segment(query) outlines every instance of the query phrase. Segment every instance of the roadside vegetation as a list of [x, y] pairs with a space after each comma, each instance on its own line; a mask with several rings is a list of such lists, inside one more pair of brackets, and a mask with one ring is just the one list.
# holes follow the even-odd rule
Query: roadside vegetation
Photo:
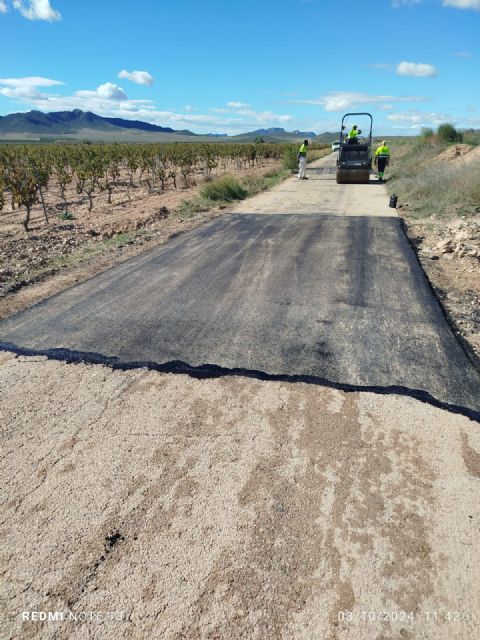
[[199, 196], [189, 199], [184, 200], [177, 211], [177, 215], [187, 217], [199, 212], [208, 211], [217, 207], [223, 208], [235, 201], [243, 200], [271, 188], [290, 175], [290, 173], [287, 169], [281, 168], [270, 171], [263, 175], [249, 175], [239, 178], [230, 175], [224, 176], [214, 180], [209, 181], [201, 188]]
[[424, 218], [432, 215], [439, 216], [458, 215], [471, 216], [480, 212], [480, 157], [477, 153], [470, 159], [465, 155], [465, 161], [461, 160], [462, 154], [469, 150], [464, 145], [475, 146], [480, 145], [480, 132], [471, 131], [462, 133], [456, 130], [453, 125], [445, 124], [439, 126], [436, 132], [431, 129], [424, 129], [421, 135], [412, 142], [405, 142], [392, 148], [392, 161], [388, 171], [388, 191], [397, 195], [404, 214], [414, 218]]
[[[283, 165], [290, 173], [294, 173], [298, 171], [298, 145], [286, 147], [283, 153]], [[331, 153], [331, 146], [328, 144], [323, 144], [321, 145], [311, 145], [308, 150], [307, 157], [307, 164], [319, 159]]]

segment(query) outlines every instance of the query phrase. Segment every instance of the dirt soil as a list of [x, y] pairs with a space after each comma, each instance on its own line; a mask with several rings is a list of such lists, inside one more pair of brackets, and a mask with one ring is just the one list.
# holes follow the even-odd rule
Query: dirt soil
[[437, 156], [436, 160], [437, 162], [448, 161], [453, 161], [457, 163], [464, 163], [473, 162], [480, 154], [480, 147], [476, 147], [466, 144], [458, 144], [447, 147], [448, 148]]
[[[113, 371], [102, 366], [78, 365], [3, 354], [0, 366], [1, 403], [4, 450], [1, 461], [6, 497], [2, 507], [1, 543], [2, 563], [3, 638], [188, 639], [399, 639], [473, 640], [478, 638], [480, 589], [478, 562], [480, 550], [480, 425], [406, 397], [341, 392], [316, 386], [233, 378], [202, 380], [145, 370]], [[23, 619], [24, 612], [57, 612], [65, 618], [43, 622]]]
[[407, 220], [407, 231], [412, 242], [416, 248], [420, 261], [438, 297], [441, 301], [451, 324], [477, 366], [480, 364], [480, 215], [464, 218], [438, 219], [434, 217], [424, 220]]
[[[170, 239], [183, 232], [196, 227], [222, 214], [222, 210], [218, 209], [199, 213], [186, 217], [171, 215], [164, 216], [160, 208], [158, 217], [153, 218], [137, 231], [112, 236], [112, 242], [99, 240], [95, 244], [87, 237], [74, 229], [58, 233], [59, 247], [60, 255], [66, 255], [67, 259], [64, 263], [55, 261], [54, 265], [43, 270], [37, 276], [35, 272], [30, 276], [28, 254], [25, 264], [20, 264], [18, 277], [9, 280], [4, 287], [3, 296], [0, 288], [0, 319], [22, 310], [62, 290], [87, 279], [109, 268]], [[55, 231], [51, 229], [45, 231], [34, 251], [47, 254], [50, 242], [55, 242]], [[26, 237], [25, 243], [29, 244], [36, 241]], [[51, 257], [46, 257], [47, 265], [51, 262]], [[5, 271], [11, 272], [11, 267], [4, 267]]]

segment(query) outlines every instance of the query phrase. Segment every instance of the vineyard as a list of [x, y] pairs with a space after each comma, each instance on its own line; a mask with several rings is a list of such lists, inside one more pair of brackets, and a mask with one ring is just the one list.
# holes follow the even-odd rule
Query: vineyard
[[[291, 172], [295, 165], [298, 144], [242, 144], [213, 142], [209, 143], [138, 144], [134, 143], [98, 144], [79, 143], [0, 145], [0, 318], [18, 309], [17, 305], [31, 304], [41, 298], [42, 282], [50, 293], [106, 268], [220, 215], [230, 200], [224, 188], [233, 185], [235, 192], [247, 197], [278, 183]], [[310, 154], [312, 159], [328, 153], [329, 149], [322, 145]]]
[[[298, 145], [213, 143], [197, 144], [178, 143], [168, 144], [115, 144], [29, 145], [10, 145], [0, 146], [0, 211], [24, 211], [22, 223], [25, 231], [29, 231], [32, 208], [38, 204], [47, 222], [51, 211], [67, 210], [69, 203], [66, 191], [74, 188], [76, 195], [88, 202], [88, 210], [92, 211], [96, 197], [103, 193], [106, 203], [111, 204], [113, 194], [121, 189], [130, 202], [132, 190], [140, 186], [147, 187], [149, 191], [161, 192], [167, 189], [187, 188], [196, 184], [198, 180], [209, 180], [214, 172], [226, 173], [230, 170], [253, 168], [258, 164], [268, 161], [279, 161]], [[46, 205], [45, 194], [53, 184], [56, 188], [58, 196], [54, 207]]]

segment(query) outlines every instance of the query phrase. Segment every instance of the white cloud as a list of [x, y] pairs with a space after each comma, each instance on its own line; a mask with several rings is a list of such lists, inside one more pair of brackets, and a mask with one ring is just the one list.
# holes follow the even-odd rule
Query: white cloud
[[227, 107], [228, 106], [232, 108], [241, 109], [249, 108], [251, 106], [247, 103], [244, 103], [236, 101], [231, 101], [227, 103]]
[[35, 87], [24, 86], [24, 87], [0, 87], [0, 95], [11, 98], [16, 98], [26, 100], [42, 100], [49, 99], [45, 95], [37, 91]]
[[62, 82], [42, 77], [25, 77], [23, 78], [0, 78], [0, 95], [11, 98], [17, 98], [21, 100], [45, 100], [46, 96], [38, 91], [37, 91], [36, 87], [47, 87], [64, 84]]
[[384, 103], [388, 105], [397, 102], [418, 102], [425, 101], [426, 98], [419, 96], [401, 96], [397, 97], [388, 95], [371, 95], [362, 93], [350, 92], [332, 92], [317, 99], [309, 100], [296, 100], [293, 102], [304, 104], [319, 105], [324, 107], [325, 111], [332, 112], [340, 112], [363, 105], [370, 104], [380, 105]]
[[226, 113], [225, 114], [233, 113], [238, 116], [241, 116], [246, 122], [250, 122], [251, 126], [260, 125], [264, 125], [270, 123], [288, 123], [292, 121], [293, 117], [287, 114], [276, 114], [270, 111], [262, 111], [258, 112], [251, 108], [250, 104], [237, 101], [231, 101], [226, 104], [230, 109], [212, 108], [209, 110], [218, 114]]
[[456, 57], [463, 58], [468, 58], [472, 57], [472, 54], [469, 53], [464, 51], [459, 51], [452, 54]]
[[28, 0], [26, 5], [24, 0], [13, 0], [13, 5], [21, 14], [23, 16], [31, 20], [38, 20], [55, 21], [61, 19], [61, 14], [52, 8], [49, 0]]
[[480, 0], [443, 0], [443, 6], [448, 6], [460, 9], [469, 9], [480, 10]]
[[130, 72], [126, 70], [121, 70], [118, 74], [118, 78], [124, 78], [129, 80], [137, 84], [145, 85], [150, 86], [154, 83], [154, 78], [146, 71], [141, 71], [137, 70]]
[[121, 87], [115, 84], [107, 82], [107, 83], [100, 85], [95, 91], [87, 90], [81, 90], [76, 92], [75, 95], [82, 98], [99, 98], [104, 100], [127, 101], [128, 97]]
[[188, 113], [190, 113], [194, 111], [195, 109], [196, 108], [191, 105], [186, 105], [184, 108], [184, 110]]
[[469, 117], [463, 123], [466, 128], [472, 128], [472, 127], [476, 128], [480, 127], [480, 118]]
[[241, 109], [234, 112], [237, 115], [242, 116], [245, 120], [245, 122], [249, 122], [253, 124], [259, 124], [264, 125], [270, 123], [288, 123], [292, 121], [293, 117], [287, 114], [276, 114], [270, 111], [264, 111], [258, 112], [250, 109]]
[[44, 87], [48, 87], [56, 85], [62, 85], [66, 83], [59, 81], [43, 77], [23, 77], [21, 78], [0, 78], [0, 85], [6, 85], [12, 87], [26, 87], [24, 86], [34, 87], [39, 86]]
[[7, 12], [7, 6], [4, 0], [0, 0], [0, 13], [3, 13]]
[[434, 77], [438, 75], [436, 68], [432, 65], [423, 63], [417, 63], [401, 61], [398, 65], [396, 69], [398, 75], [412, 76], [417, 77]]
[[109, 116], [146, 121], [164, 126], [169, 126], [175, 129], [190, 129], [198, 133], [220, 132], [234, 134], [256, 129], [265, 126], [273, 126], [277, 123], [287, 124], [293, 120], [292, 116], [265, 111], [256, 111], [250, 108], [210, 110], [210, 114], [191, 113], [195, 107], [185, 108], [186, 113], [158, 109], [152, 100], [129, 100], [122, 88], [112, 83], [105, 83], [93, 90], [80, 90], [71, 95], [66, 96], [52, 93], [41, 94], [36, 90], [36, 86], [50, 86], [61, 82], [44, 78], [25, 78], [23, 79], [0, 79], [0, 94], [19, 102], [46, 112], [79, 109], [96, 113], [102, 116]]
[[[480, 10], [480, 0], [442, 0], [442, 6], [447, 7], [451, 7], [459, 9], [467, 9]], [[403, 6], [414, 5], [423, 2], [423, 0], [391, 0], [391, 7], [398, 8]]]
[[461, 122], [452, 114], [436, 112], [423, 112], [413, 110], [401, 113], [392, 113], [387, 116], [387, 120], [391, 125], [392, 130], [403, 130], [411, 133], [415, 133], [420, 131], [422, 127], [436, 127], [446, 122], [450, 122], [458, 126], [468, 126], [468, 119], [463, 118]]
[[126, 94], [121, 87], [115, 84], [108, 82], [99, 86], [96, 90], [100, 98], [104, 98], [110, 100], [129, 100]]
[[401, 113], [394, 113], [387, 115], [387, 119], [392, 122], [409, 124], [413, 124], [419, 126], [432, 125], [438, 125], [452, 120], [452, 116], [448, 114], [433, 112], [426, 113], [413, 110]]

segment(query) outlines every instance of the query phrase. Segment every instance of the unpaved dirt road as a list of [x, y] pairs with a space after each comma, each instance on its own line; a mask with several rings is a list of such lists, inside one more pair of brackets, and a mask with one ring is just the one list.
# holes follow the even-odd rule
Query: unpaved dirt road
[[[140, 368], [124, 371], [93, 364], [70, 364], [41, 356], [23, 357], [6, 351], [0, 354], [0, 421], [3, 432], [2, 475], [5, 487], [0, 534], [2, 550], [2, 638], [209, 638], [356, 639], [477, 639], [479, 628], [480, 579], [477, 571], [480, 552], [480, 422], [404, 395], [335, 390], [318, 384], [253, 379], [242, 376], [202, 379]], [[308, 213], [314, 199], [321, 210], [321, 182], [334, 176], [309, 169], [311, 180], [300, 183], [290, 180], [268, 195], [285, 202], [301, 185], [307, 206], [295, 210]], [[382, 186], [338, 186], [341, 201], [345, 190], [375, 190], [376, 204]], [[267, 194], [260, 195], [266, 214], [269, 210]], [[41, 622], [39, 611], [58, 619]], [[371, 200], [369, 216], [378, 211]], [[323, 186], [335, 193], [334, 182]], [[293, 194], [290, 207], [299, 201]]]
[[333, 214], [343, 216], [356, 216], [360, 215], [380, 217], [396, 217], [396, 212], [388, 206], [389, 200], [383, 187], [372, 174], [370, 184], [348, 185], [337, 185], [335, 179], [336, 168], [335, 163], [337, 154], [332, 154], [308, 165], [308, 181], [300, 181], [293, 177], [279, 188], [271, 191], [265, 192], [238, 204], [234, 211], [245, 213], [316, 213]]

